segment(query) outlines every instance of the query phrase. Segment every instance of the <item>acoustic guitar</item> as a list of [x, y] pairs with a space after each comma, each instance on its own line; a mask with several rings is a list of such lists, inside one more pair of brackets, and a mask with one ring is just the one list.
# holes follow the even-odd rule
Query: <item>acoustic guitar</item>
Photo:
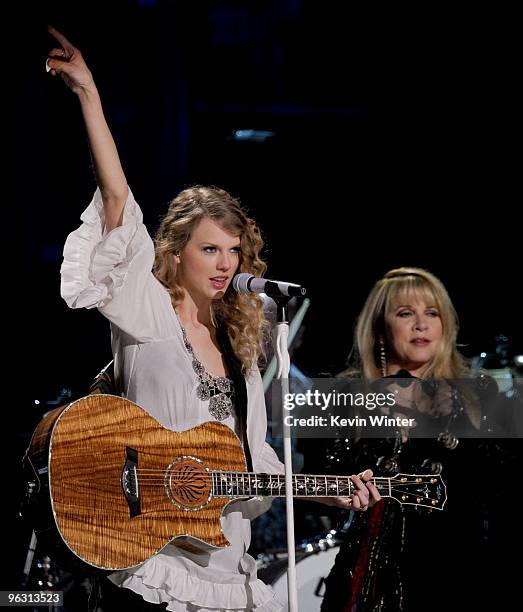
[[[174, 432], [162, 426], [142, 408], [130, 401], [113, 395], [90, 395], [47, 413], [36, 428], [24, 458], [26, 470], [28, 495], [37, 534], [56, 530], [74, 555], [91, 566], [104, 570], [117, 570], [139, 565], [170, 543], [195, 551], [227, 547], [229, 543], [222, 533], [220, 519], [224, 506], [236, 500], [262, 496], [281, 497], [285, 495], [285, 475], [247, 472], [244, 454], [238, 437], [230, 428], [218, 422], [207, 422], [184, 432]], [[439, 475], [416, 475], [398, 474], [391, 478], [373, 478], [374, 483], [382, 496], [396, 499], [400, 503], [442, 510], [446, 500], [446, 486]], [[293, 474], [292, 478], [293, 496], [299, 497], [351, 496], [354, 485], [348, 476]]]

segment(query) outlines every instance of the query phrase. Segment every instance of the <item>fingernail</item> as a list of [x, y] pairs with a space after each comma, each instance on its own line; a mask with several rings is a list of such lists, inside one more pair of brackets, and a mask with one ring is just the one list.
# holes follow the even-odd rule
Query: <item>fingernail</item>
[[50, 58], [46, 59], [46, 72], [50, 72], [51, 68], [49, 65], [49, 59]]

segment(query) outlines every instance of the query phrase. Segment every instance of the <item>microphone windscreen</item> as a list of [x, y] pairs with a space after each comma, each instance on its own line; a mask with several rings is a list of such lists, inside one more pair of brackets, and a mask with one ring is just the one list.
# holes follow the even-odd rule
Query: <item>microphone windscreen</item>
[[249, 288], [248, 284], [250, 279], [253, 278], [253, 275], [246, 273], [240, 273], [233, 278], [232, 285], [234, 290], [239, 293], [249, 293]]

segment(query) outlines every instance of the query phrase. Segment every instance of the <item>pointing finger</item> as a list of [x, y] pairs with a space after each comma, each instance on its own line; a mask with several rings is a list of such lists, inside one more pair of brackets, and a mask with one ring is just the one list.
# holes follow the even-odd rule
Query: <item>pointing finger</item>
[[68, 40], [67, 38], [52, 26], [48, 26], [48, 32], [61, 44], [64, 49], [68, 54], [72, 54], [74, 52], [75, 48]]

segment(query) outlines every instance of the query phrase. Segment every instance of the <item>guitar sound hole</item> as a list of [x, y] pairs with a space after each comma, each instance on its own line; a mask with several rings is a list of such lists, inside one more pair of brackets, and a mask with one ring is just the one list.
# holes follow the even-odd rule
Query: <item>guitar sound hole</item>
[[187, 510], [197, 510], [207, 504], [211, 496], [211, 478], [209, 473], [203, 464], [195, 458], [189, 457], [181, 457], [170, 464], [167, 470], [165, 480], [165, 486], [167, 494], [170, 500], [178, 506]]

